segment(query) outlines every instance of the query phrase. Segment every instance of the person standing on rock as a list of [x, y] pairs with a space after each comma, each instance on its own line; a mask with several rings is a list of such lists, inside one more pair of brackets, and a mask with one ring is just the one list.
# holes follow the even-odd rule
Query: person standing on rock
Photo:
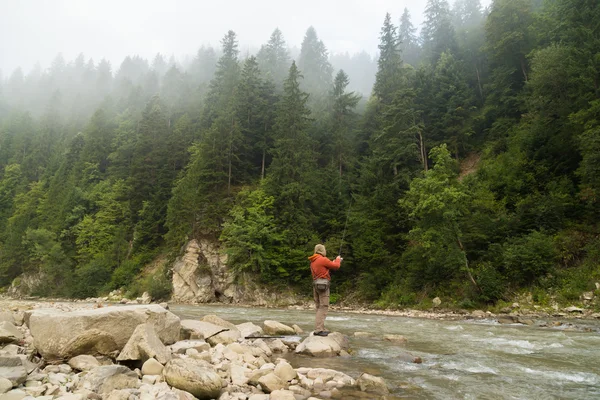
[[328, 310], [330, 294], [330, 270], [336, 270], [340, 268], [342, 259], [339, 255], [333, 262], [326, 257], [326, 247], [320, 243], [315, 246], [314, 254], [309, 258], [313, 281], [313, 291], [316, 307], [316, 318], [314, 335], [321, 336], [326, 336], [330, 333], [325, 330], [324, 325]]

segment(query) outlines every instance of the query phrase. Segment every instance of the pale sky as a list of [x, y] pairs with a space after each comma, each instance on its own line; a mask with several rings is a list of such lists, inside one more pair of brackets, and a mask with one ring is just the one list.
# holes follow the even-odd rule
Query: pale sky
[[[256, 48], [267, 41], [276, 26], [281, 29], [289, 47], [300, 46], [306, 29], [312, 24], [330, 52], [356, 52], [364, 50], [374, 55], [377, 48], [379, 32], [386, 12], [390, 12], [396, 25], [405, 6], [409, 9], [415, 25], [420, 25], [426, 0], [231, 0], [227, 1], [183, 0], [0, 0], [0, 69], [5, 79], [19, 65], [27, 72], [38, 60], [45, 69], [59, 52], [67, 61], [73, 60], [80, 52], [97, 63], [102, 58], [108, 59], [116, 70], [125, 56], [137, 54], [150, 60], [159, 52], [168, 57], [172, 54], [179, 60], [188, 55], [193, 55], [202, 44], [219, 45], [219, 41], [230, 28], [237, 33], [243, 55], [248, 48]], [[487, 6], [492, 0], [483, 0], [482, 5]]]

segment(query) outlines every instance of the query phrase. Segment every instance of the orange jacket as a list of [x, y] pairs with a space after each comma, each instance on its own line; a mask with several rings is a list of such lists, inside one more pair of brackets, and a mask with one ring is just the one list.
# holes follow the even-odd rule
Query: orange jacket
[[329, 272], [330, 269], [336, 270], [340, 268], [341, 263], [341, 259], [337, 258], [333, 261], [331, 261], [327, 258], [319, 254], [315, 254], [308, 258], [311, 263], [311, 269], [313, 280], [325, 278], [323, 279], [331, 280]]

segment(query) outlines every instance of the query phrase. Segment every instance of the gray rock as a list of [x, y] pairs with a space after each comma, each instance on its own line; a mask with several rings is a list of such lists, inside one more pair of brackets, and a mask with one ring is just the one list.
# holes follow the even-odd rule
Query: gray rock
[[295, 353], [300, 354], [304, 354], [317, 357], [329, 357], [338, 356], [343, 350], [347, 350], [349, 346], [347, 338], [342, 334], [338, 332], [331, 332], [327, 337], [315, 336], [309, 336], [299, 345], [295, 348]]
[[251, 394], [248, 398], [248, 400], [270, 400], [270, 399], [268, 394]]
[[282, 380], [286, 382], [288, 382], [296, 378], [297, 377], [297, 373], [289, 363], [285, 362], [281, 362], [275, 367], [274, 374], [276, 375]]
[[173, 359], [167, 363], [163, 371], [163, 374], [167, 383], [176, 388], [190, 393], [201, 400], [216, 398], [218, 397], [222, 386], [222, 382], [221, 378], [213, 368], [209, 365], [200, 361], [191, 359]]
[[253, 386], [257, 386], [259, 383], [260, 378], [269, 374], [273, 373], [274, 370], [272, 368], [270, 369], [262, 369], [256, 370], [249, 376], [248, 383]]
[[131, 337], [119, 355], [116, 361], [138, 360], [145, 361], [150, 358], [154, 358], [162, 364], [166, 364], [170, 360], [171, 355], [156, 333], [152, 324], [146, 323], [138, 326], [133, 333]]
[[261, 327], [250, 322], [247, 322], [242, 324], [236, 325], [236, 328], [240, 331], [241, 335], [243, 338], [255, 336], [260, 336], [264, 335], [263, 329]]
[[18, 389], [14, 389], [0, 396], [0, 400], [21, 400], [27, 397], [27, 393], [25, 391]]
[[[9, 343], [24, 339], [24, 336], [22, 332], [18, 330], [12, 322], [2, 321], [0, 323], [0, 343]], [[12, 314], [11, 317], [12, 319]]]
[[143, 375], [161, 375], [163, 371], [163, 365], [155, 359], [154, 358], [150, 358], [146, 361], [145, 361], [142, 367], [141, 371]]
[[265, 375], [258, 379], [258, 383], [259, 383], [264, 392], [269, 393], [278, 390], [284, 389], [286, 386], [285, 382], [278, 377], [278, 376], [273, 373], [268, 373], [270, 374]]
[[270, 393], [270, 400], [296, 400], [296, 399], [293, 392], [288, 390], [276, 390]]
[[385, 395], [389, 393], [389, 390], [386, 383], [382, 378], [364, 373], [358, 378], [357, 383], [361, 391], [368, 392], [381, 395]]
[[2, 377], [0, 377], [0, 394], [3, 394], [9, 391], [13, 388], [13, 383], [9, 379]]
[[122, 349], [138, 326], [147, 322], [153, 326], [158, 336], [163, 343], [170, 344], [176, 342], [179, 337], [180, 329], [180, 322], [177, 316], [157, 305], [146, 305], [142, 306], [113, 306], [96, 309], [88, 309], [69, 312], [64, 312], [54, 309], [44, 309], [28, 311], [26, 315], [31, 333], [34, 339], [34, 346], [47, 361], [69, 358], [82, 354], [93, 355], [97, 354], [110, 355]]
[[107, 394], [115, 390], [139, 387], [139, 382], [137, 374], [124, 366], [116, 365], [115, 365], [97, 367], [88, 372], [82, 379], [77, 386], [80, 389], [86, 389], [101, 394]]
[[292, 327], [294, 330], [296, 334], [300, 334], [304, 333], [304, 332], [301, 327], [300, 328], [297, 324], [293, 324]]
[[13, 383], [13, 386], [17, 386], [25, 381], [27, 377], [27, 371], [25, 367], [21, 358], [17, 356], [0, 356], [0, 377], [5, 378], [9, 380]]
[[217, 346], [215, 345], [220, 344], [227, 345], [236, 342], [241, 336], [240, 332], [237, 329], [233, 330], [229, 330], [221, 332], [206, 339], [211, 346]]
[[264, 332], [268, 335], [294, 335], [296, 334], [295, 330], [291, 327], [276, 321], [266, 320], [264, 323]]
[[432, 300], [432, 302], [433, 306], [437, 308], [438, 307], [441, 305], [441, 299], [438, 297], [437, 297]]
[[391, 334], [387, 334], [383, 336], [383, 338], [385, 341], [389, 341], [395, 343], [407, 343], [408, 341], [406, 337], [402, 335]]
[[207, 322], [219, 326], [230, 329], [237, 329], [237, 328], [234, 324], [223, 319], [215, 315], [207, 315], [202, 318], [202, 322]]
[[185, 338], [192, 339], [206, 339], [215, 335], [221, 332], [228, 330], [228, 328], [223, 328], [223, 327], [206, 322], [193, 320], [181, 320], [181, 326], [182, 334]]
[[80, 355], [70, 359], [68, 363], [72, 368], [78, 371], [88, 371], [92, 369], [101, 365], [99, 361], [94, 357], [90, 355]]
[[486, 317], [486, 313], [484, 311], [480, 310], [474, 310], [471, 314], [472, 317], [477, 318], [484, 318]]
[[234, 364], [230, 364], [230, 373], [232, 384], [235, 385], [242, 386], [247, 384], [249, 380], [247, 376], [251, 370], [242, 366]]
[[210, 350], [210, 344], [206, 343], [206, 341], [199, 339], [194, 340], [187, 340], [179, 341], [168, 347], [172, 353], [179, 354], [185, 354], [188, 349], [194, 349], [200, 352]]
[[[346, 374], [335, 370], [322, 368], [313, 368], [308, 370], [306, 373], [307, 378], [314, 380], [321, 379], [322, 382], [326, 382], [332, 380], [340, 383], [344, 386], [353, 386], [357, 383], [355, 380]], [[302, 371], [300, 368], [298, 371]]]
[[509, 315], [505, 315], [497, 318], [497, 322], [500, 324], [510, 324], [517, 323], [518, 321], [518, 317]]
[[583, 313], [584, 311], [583, 309], [578, 307], [572, 306], [571, 306], [564, 309], [566, 312], [573, 313]]

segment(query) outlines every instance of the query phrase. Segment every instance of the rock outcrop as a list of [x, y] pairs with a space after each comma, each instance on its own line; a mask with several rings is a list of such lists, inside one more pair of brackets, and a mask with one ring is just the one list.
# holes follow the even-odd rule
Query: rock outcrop
[[111, 355], [122, 350], [138, 326], [147, 323], [151, 325], [162, 342], [166, 344], [171, 344], [178, 340], [180, 333], [180, 321], [178, 317], [158, 305], [112, 307], [65, 312], [54, 309], [43, 309], [26, 312], [26, 321], [34, 340], [34, 345], [41, 355], [47, 360], [54, 360], [67, 359], [81, 354], [96, 355]]
[[216, 244], [208, 240], [194, 240], [187, 243], [183, 255], [176, 260], [173, 266], [173, 289], [172, 300], [176, 302], [197, 302], [201, 303], [214, 302], [230, 302], [239, 297], [234, 284], [234, 276], [226, 267], [227, 257], [220, 250]]

